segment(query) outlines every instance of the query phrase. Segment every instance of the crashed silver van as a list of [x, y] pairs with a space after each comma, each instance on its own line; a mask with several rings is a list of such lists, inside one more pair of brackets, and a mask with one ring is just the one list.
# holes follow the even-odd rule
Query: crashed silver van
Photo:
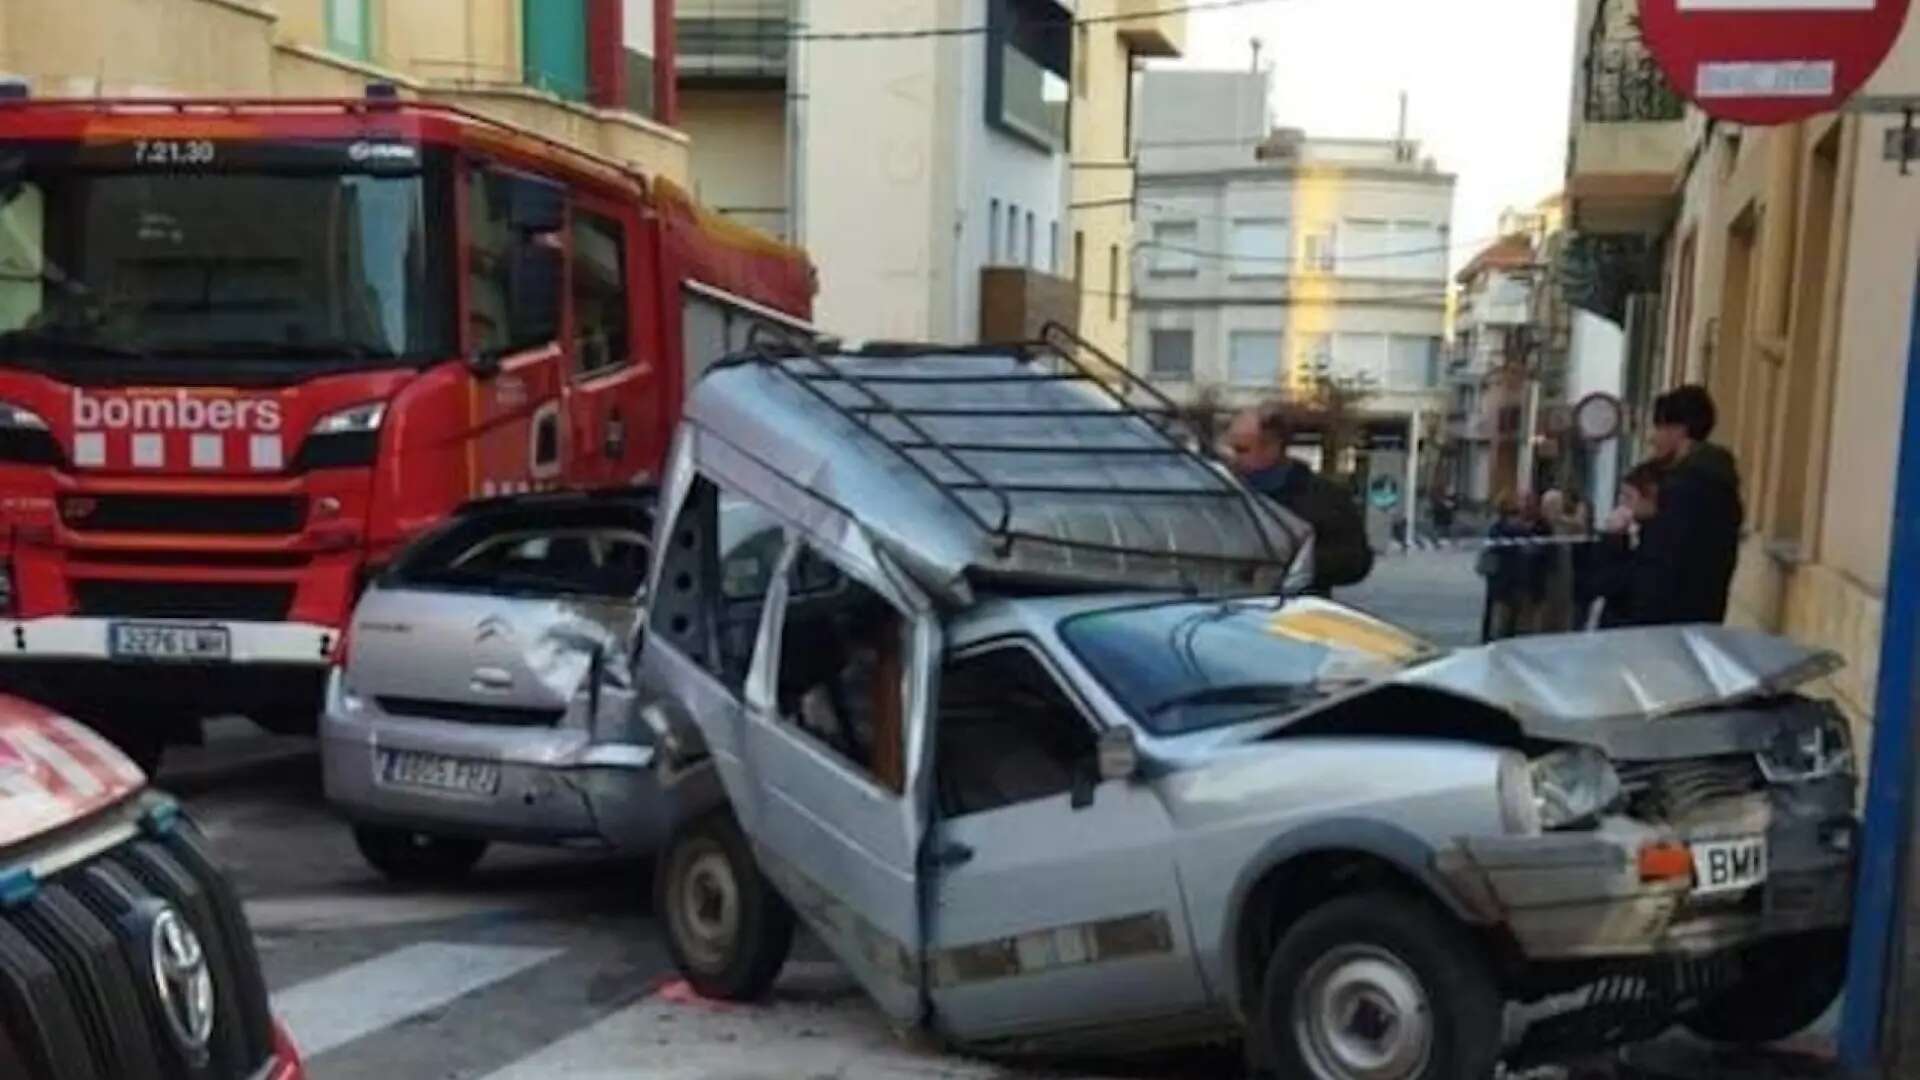
[[[975, 352], [897, 347], [818, 354], [767, 350], [717, 367], [693, 392], [664, 483], [639, 688], [664, 768], [683, 778], [718, 772], [725, 803], [682, 822], [660, 857], [655, 898], [676, 963], [701, 993], [744, 1000], [769, 989], [800, 920], [826, 943], [893, 1021], [982, 1052], [1103, 1052], [1242, 1037], [1256, 1064], [1286, 1078], [1470, 1078], [1509, 1064], [1652, 1034], [1677, 1021], [1713, 1039], [1750, 1042], [1782, 1038], [1818, 1017], [1840, 986], [1851, 885], [1855, 778], [1846, 727], [1828, 707], [1793, 693], [1834, 661], [1775, 638], [1724, 628], [1663, 628], [1517, 641], [1449, 655], [1371, 616], [1323, 599], [1277, 597], [1305, 532], [1185, 445], [1137, 384], [1084, 368], [1071, 345]], [[737, 562], [727, 522], [745, 504], [773, 515], [782, 538]]]

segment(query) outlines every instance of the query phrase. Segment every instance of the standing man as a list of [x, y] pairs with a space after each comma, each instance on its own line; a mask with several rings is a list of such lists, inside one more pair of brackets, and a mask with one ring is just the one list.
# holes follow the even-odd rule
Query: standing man
[[1231, 464], [1250, 488], [1270, 498], [1311, 526], [1314, 533], [1311, 593], [1326, 596], [1333, 587], [1357, 584], [1370, 574], [1374, 556], [1367, 535], [1363, 514], [1353, 494], [1286, 454], [1293, 433], [1283, 405], [1273, 404], [1238, 412], [1229, 426], [1225, 441]]
[[1656, 512], [1643, 526], [1639, 553], [1653, 579], [1643, 602], [1647, 608], [1633, 612], [1636, 624], [1721, 623], [1725, 618], [1744, 514], [1736, 461], [1728, 450], [1707, 441], [1717, 422], [1717, 412], [1711, 396], [1702, 386], [1686, 385], [1658, 397], [1654, 405], [1653, 450], [1664, 469], [1659, 485]]

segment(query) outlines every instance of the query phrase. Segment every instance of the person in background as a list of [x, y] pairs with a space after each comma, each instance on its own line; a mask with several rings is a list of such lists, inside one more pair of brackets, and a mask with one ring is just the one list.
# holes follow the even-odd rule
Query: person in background
[[1587, 535], [1589, 528], [1577, 500], [1558, 489], [1551, 489], [1540, 499], [1541, 519], [1549, 536], [1556, 542], [1543, 550], [1544, 577], [1541, 601], [1533, 630], [1539, 633], [1565, 633], [1575, 628], [1575, 572], [1574, 559], [1576, 543]]
[[1657, 515], [1662, 468], [1658, 462], [1643, 462], [1628, 472], [1622, 482], [1620, 503], [1604, 523], [1594, 552], [1593, 588], [1600, 605], [1597, 623], [1600, 628], [1632, 626], [1640, 622], [1639, 611], [1659, 604], [1657, 569], [1645, 559], [1640, 534]]
[[1353, 493], [1286, 454], [1293, 434], [1283, 406], [1271, 405], [1239, 412], [1230, 423], [1223, 447], [1232, 466], [1250, 488], [1270, 498], [1313, 528], [1312, 594], [1327, 596], [1333, 587], [1357, 584], [1370, 574], [1374, 556], [1367, 533], [1364, 515]]
[[1545, 585], [1545, 547], [1527, 542], [1547, 536], [1547, 526], [1540, 516], [1537, 499], [1531, 494], [1518, 495], [1504, 492], [1497, 502], [1499, 516], [1488, 532], [1492, 543], [1480, 556], [1479, 569], [1487, 580], [1487, 599], [1483, 621], [1483, 641], [1494, 641], [1531, 632], [1538, 621]]
[[1731, 452], [1708, 441], [1718, 418], [1712, 396], [1702, 387], [1688, 384], [1658, 397], [1653, 406], [1653, 441], [1655, 454], [1664, 467], [1655, 513], [1642, 525], [1639, 550], [1651, 577], [1634, 617], [1640, 625], [1718, 623], [1725, 619], [1744, 515], [1737, 464]]

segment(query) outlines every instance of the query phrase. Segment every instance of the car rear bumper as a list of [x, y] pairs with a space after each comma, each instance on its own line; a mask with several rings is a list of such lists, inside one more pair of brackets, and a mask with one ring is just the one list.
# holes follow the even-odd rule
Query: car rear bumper
[[[654, 771], [652, 748], [630, 744], [596, 744], [580, 729], [508, 727], [390, 716], [371, 711], [342, 709], [335, 693], [321, 722], [323, 771], [327, 797], [355, 822], [504, 841], [612, 849], [624, 852], [650, 852], [663, 840], [669, 821], [668, 803]], [[390, 783], [381, 776], [381, 751], [408, 751], [496, 763], [500, 771], [498, 787], [491, 795], [447, 792]]]
[[[71, 661], [126, 662], [114, 656], [109, 645], [110, 625], [124, 622], [195, 627], [218, 626], [227, 629], [231, 654], [223, 661], [196, 662], [192, 665], [214, 670], [231, 665], [287, 665], [317, 669], [326, 666], [340, 633], [336, 628], [312, 623], [231, 621], [215, 619], [116, 618], [55, 616], [31, 619], [0, 619], [0, 663], [15, 661]], [[171, 667], [188, 665], [171, 662], [133, 661], [137, 663], [163, 663]]]
[[276, 1020], [274, 1024], [273, 1056], [255, 1075], [253, 1080], [306, 1080], [307, 1074], [292, 1035], [280, 1021]]
[[1665, 955], [1700, 956], [1767, 938], [1846, 926], [1852, 914], [1853, 819], [1840, 813], [1820, 820], [1765, 818], [1747, 835], [1765, 835], [1769, 870], [1764, 882], [1737, 892], [1705, 896], [1691, 878], [1644, 880], [1639, 860], [1642, 849], [1653, 844], [1685, 844], [1739, 834], [1659, 830], [1622, 818], [1609, 818], [1593, 831], [1528, 837], [1467, 838], [1437, 857], [1436, 866], [1464, 907], [1488, 925], [1504, 927], [1530, 962]]

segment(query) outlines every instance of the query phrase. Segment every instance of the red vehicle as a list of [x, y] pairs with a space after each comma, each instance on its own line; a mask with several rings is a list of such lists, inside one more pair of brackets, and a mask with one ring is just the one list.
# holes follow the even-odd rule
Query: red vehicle
[[0, 1075], [12, 1080], [154, 1080], [188, 1076], [210, 1080], [302, 1080], [305, 1071], [291, 1036], [275, 1019], [241, 900], [216, 865], [216, 853], [172, 799], [147, 787], [139, 769], [95, 732], [30, 702], [0, 695]]
[[311, 730], [328, 661], [362, 583], [403, 543], [469, 500], [545, 489], [615, 487], [647, 482], [663, 458], [688, 380], [760, 322], [804, 326], [815, 283], [803, 253], [701, 212], [684, 193], [620, 165], [464, 111], [402, 102], [376, 88], [365, 101], [0, 101], [0, 665], [0, 684], [100, 722], [141, 758], [210, 713], [241, 712], [277, 730]]

